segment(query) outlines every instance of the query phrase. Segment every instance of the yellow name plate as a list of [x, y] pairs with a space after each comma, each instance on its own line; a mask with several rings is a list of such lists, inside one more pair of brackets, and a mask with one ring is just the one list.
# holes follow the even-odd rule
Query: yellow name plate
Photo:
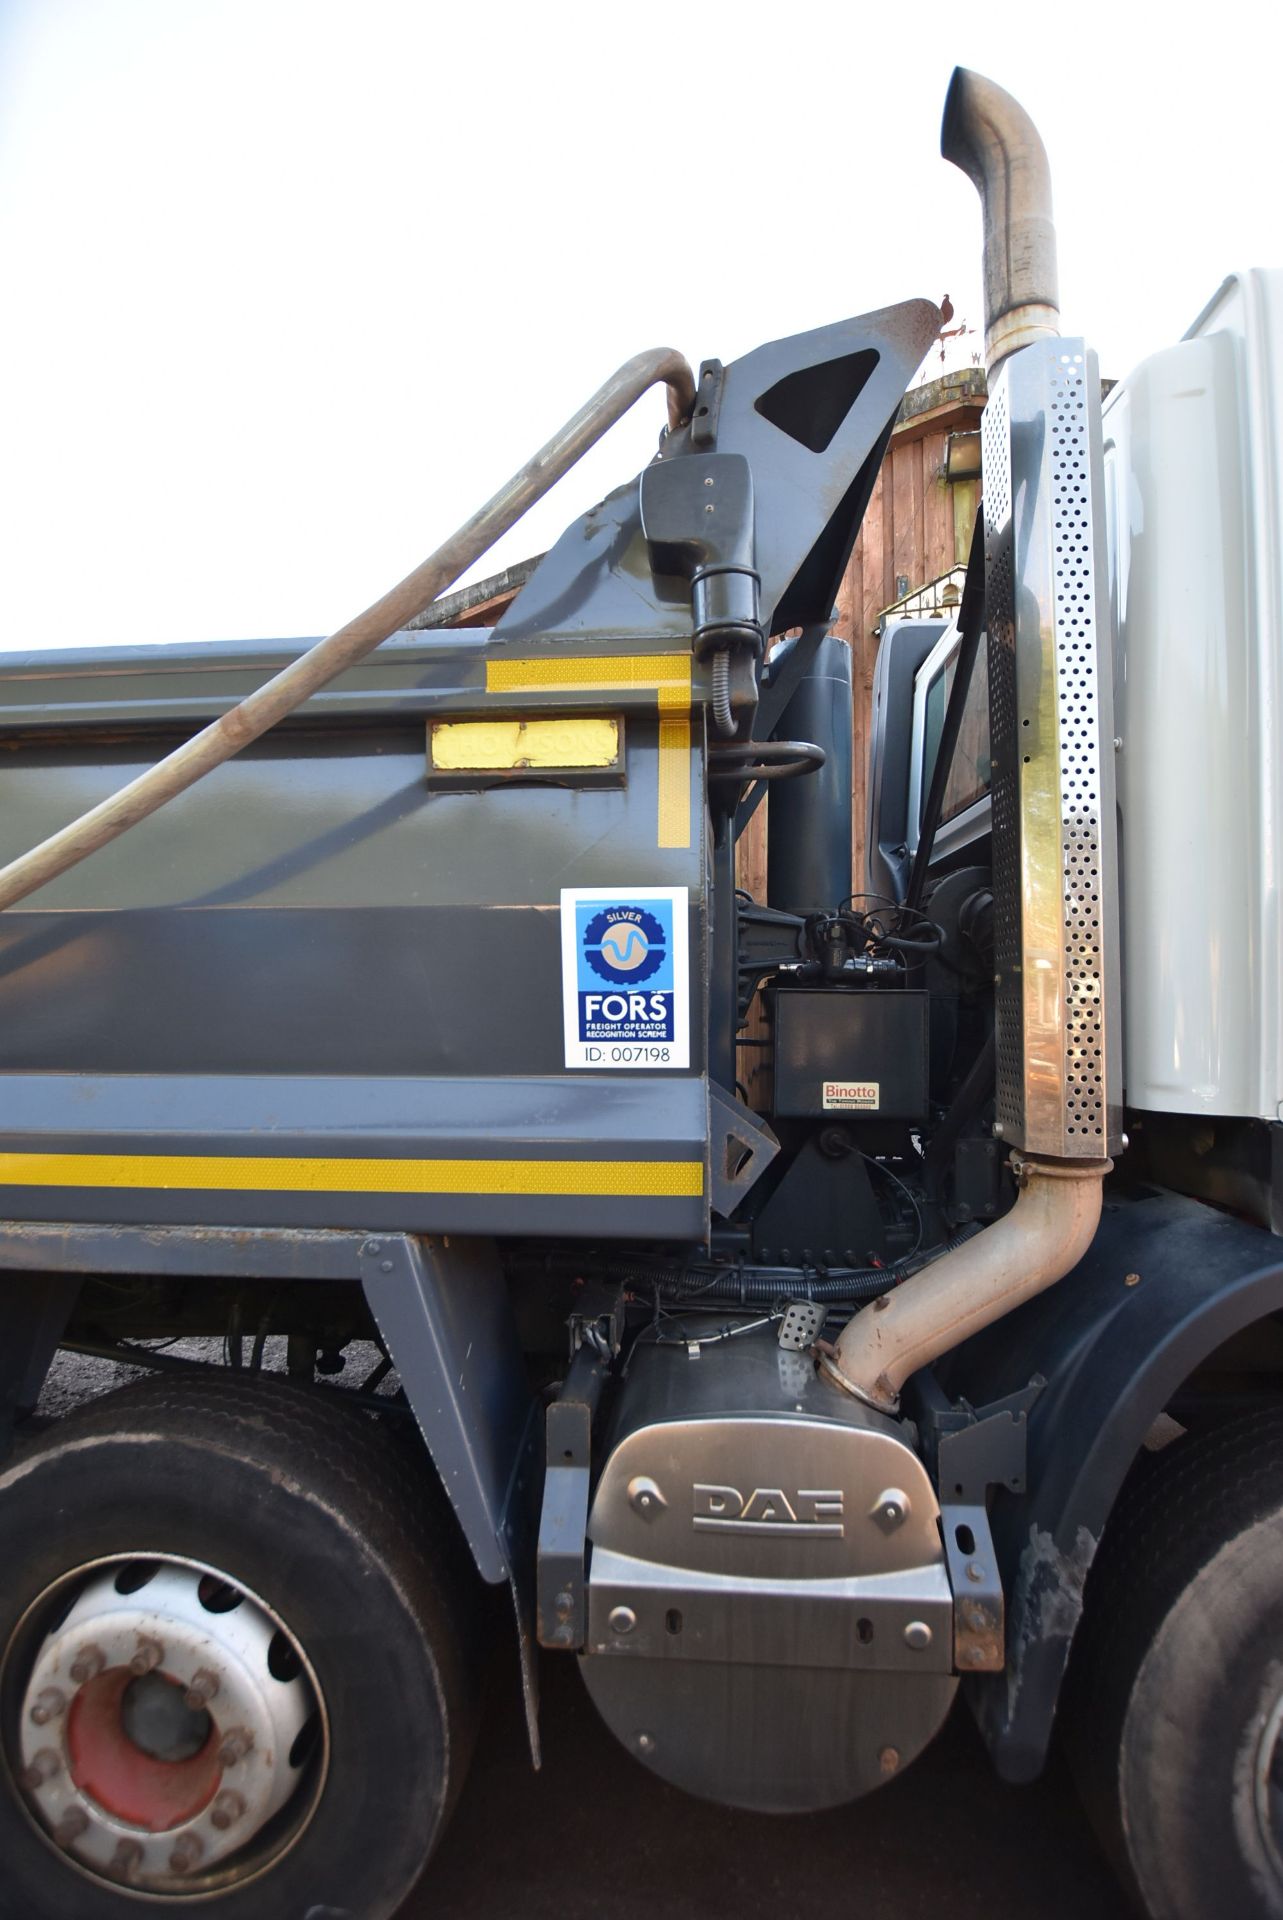
[[554, 718], [523, 718], [433, 723], [428, 730], [429, 771], [440, 774], [476, 773], [553, 773], [577, 770], [604, 772], [619, 768], [621, 760], [620, 720], [616, 717], [589, 715]]

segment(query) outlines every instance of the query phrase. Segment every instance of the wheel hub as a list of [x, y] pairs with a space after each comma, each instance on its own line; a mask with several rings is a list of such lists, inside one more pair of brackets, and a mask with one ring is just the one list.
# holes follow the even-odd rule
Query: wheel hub
[[194, 1710], [188, 1707], [181, 1685], [156, 1672], [137, 1677], [131, 1674], [119, 1700], [120, 1723], [131, 1744], [156, 1760], [180, 1762], [197, 1756], [209, 1741], [212, 1721], [204, 1707]]
[[94, 1575], [37, 1650], [21, 1706], [20, 1783], [31, 1810], [56, 1843], [92, 1873], [148, 1891], [189, 1892], [272, 1822], [299, 1787], [319, 1704], [300, 1651], [278, 1622], [251, 1596], [209, 1570], [178, 1562], [126, 1560]]

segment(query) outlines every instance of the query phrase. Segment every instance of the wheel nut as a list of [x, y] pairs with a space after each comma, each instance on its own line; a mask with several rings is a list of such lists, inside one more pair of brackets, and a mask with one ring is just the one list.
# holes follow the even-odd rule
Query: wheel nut
[[224, 1831], [231, 1827], [245, 1813], [246, 1805], [244, 1797], [236, 1791], [224, 1789], [215, 1796], [211, 1811], [211, 1822], [216, 1829]]
[[25, 1792], [35, 1792], [61, 1771], [61, 1759], [54, 1750], [47, 1748], [38, 1751], [31, 1762], [19, 1775], [19, 1784]]
[[95, 1678], [106, 1667], [106, 1656], [98, 1645], [88, 1644], [78, 1650], [69, 1670], [71, 1680], [78, 1686], [83, 1685]]
[[89, 1825], [88, 1816], [81, 1807], [70, 1807], [52, 1831], [55, 1844], [62, 1848], [69, 1847], [84, 1834]]
[[164, 1660], [164, 1648], [157, 1640], [139, 1635], [137, 1649], [129, 1663], [131, 1672], [137, 1677], [141, 1677], [155, 1670]]
[[197, 1865], [204, 1851], [203, 1842], [197, 1834], [189, 1832], [180, 1837], [172, 1849], [169, 1860], [169, 1865], [172, 1872], [179, 1875], [188, 1873]]
[[113, 1876], [126, 1881], [132, 1880], [143, 1859], [143, 1847], [138, 1841], [126, 1838], [119, 1841], [109, 1864], [108, 1870]]
[[202, 1668], [194, 1676], [184, 1696], [186, 1708], [194, 1712], [200, 1710], [217, 1695], [220, 1685], [219, 1677], [210, 1669]]
[[252, 1733], [245, 1728], [231, 1728], [224, 1737], [219, 1749], [218, 1758], [221, 1766], [227, 1768], [235, 1765], [251, 1751], [254, 1743]]
[[41, 1690], [31, 1708], [30, 1717], [32, 1723], [38, 1726], [44, 1726], [64, 1712], [66, 1704], [65, 1696], [59, 1689], [50, 1687]]

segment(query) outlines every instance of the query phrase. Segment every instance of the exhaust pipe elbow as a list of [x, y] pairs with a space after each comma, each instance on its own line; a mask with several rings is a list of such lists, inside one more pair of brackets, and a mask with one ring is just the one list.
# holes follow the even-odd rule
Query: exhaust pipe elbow
[[1100, 1218], [1103, 1179], [1113, 1162], [1074, 1162], [1012, 1157], [1019, 1195], [1009, 1214], [856, 1314], [840, 1334], [832, 1354], [821, 1359], [821, 1368], [835, 1383], [881, 1411], [894, 1412], [907, 1377], [1056, 1282], [1074, 1267], [1090, 1245]]
[[1049, 169], [1045, 147], [1030, 117], [1012, 96], [987, 78], [959, 67], [954, 72], [946, 100], [941, 132], [941, 154], [969, 176], [981, 197], [984, 224], [983, 261], [987, 368], [989, 376], [1010, 354], [1038, 339], [1060, 334], [1057, 256]]

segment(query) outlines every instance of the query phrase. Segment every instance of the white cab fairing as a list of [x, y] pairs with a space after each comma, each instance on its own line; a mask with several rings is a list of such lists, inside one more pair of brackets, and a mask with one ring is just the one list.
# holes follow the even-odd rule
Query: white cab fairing
[[1147, 358], [1107, 399], [1104, 416], [1109, 562], [1116, 640], [1118, 793], [1121, 821], [1126, 1102], [1142, 1110], [1283, 1118], [1283, 948], [1280, 913], [1283, 656], [1283, 272], [1254, 271], [1229, 278], [1181, 343]]

